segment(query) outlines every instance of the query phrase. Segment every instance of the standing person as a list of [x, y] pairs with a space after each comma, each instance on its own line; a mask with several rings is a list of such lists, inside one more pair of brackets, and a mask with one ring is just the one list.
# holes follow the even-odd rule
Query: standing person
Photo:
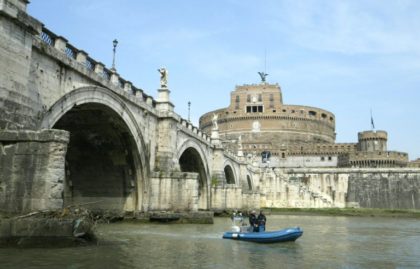
[[260, 232], [264, 232], [265, 230], [266, 220], [266, 216], [264, 215], [262, 210], [261, 210], [257, 218], [258, 226], [258, 231]]
[[249, 222], [253, 232], [258, 232], [258, 223], [256, 215], [256, 211], [254, 210], [252, 210], [249, 217]]
[[234, 221], [235, 221], [235, 219], [237, 215], [237, 210], [234, 210], [231, 216], [231, 220]]

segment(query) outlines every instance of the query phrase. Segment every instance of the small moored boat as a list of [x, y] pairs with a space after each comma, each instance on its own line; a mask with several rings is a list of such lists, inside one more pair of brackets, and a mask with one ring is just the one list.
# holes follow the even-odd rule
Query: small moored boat
[[293, 228], [287, 228], [282, 230], [265, 232], [249, 232], [242, 229], [239, 231], [230, 231], [223, 234], [223, 239], [232, 239], [237, 240], [254, 242], [261, 243], [270, 243], [283, 242], [294, 241], [299, 238], [303, 234], [303, 230], [298, 227]]

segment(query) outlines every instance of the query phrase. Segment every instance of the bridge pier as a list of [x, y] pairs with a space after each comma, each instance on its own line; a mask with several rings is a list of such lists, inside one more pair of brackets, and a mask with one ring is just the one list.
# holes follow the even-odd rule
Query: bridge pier
[[69, 140], [69, 132], [58, 130], [26, 131], [21, 130], [17, 131], [0, 131], [0, 176], [0, 210], [12, 213], [21, 213], [42, 210], [63, 208], [63, 196], [65, 176], [64, 169], [64, 160], [66, 153]]
[[174, 116], [174, 105], [170, 101], [169, 95], [171, 91], [167, 88], [159, 88], [158, 91], [158, 96], [156, 108], [159, 114], [159, 120], [158, 127], [159, 127], [157, 148], [155, 166], [155, 171], [170, 171], [174, 169], [174, 165], [178, 165], [174, 161], [174, 152], [176, 152], [176, 142], [177, 132], [176, 128], [177, 122]]

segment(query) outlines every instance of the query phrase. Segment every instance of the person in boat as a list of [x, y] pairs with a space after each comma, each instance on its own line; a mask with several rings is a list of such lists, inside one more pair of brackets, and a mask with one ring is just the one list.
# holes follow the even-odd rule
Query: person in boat
[[249, 223], [253, 230], [251, 231], [255, 232], [258, 232], [258, 221], [256, 215], [256, 211], [254, 210], [252, 210], [249, 216]]
[[262, 210], [261, 210], [257, 218], [258, 226], [258, 230], [259, 232], [263, 232], [265, 231], [266, 221], [266, 216], [264, 215]]
[[231, 220], [234, 221], [237, 215], [237, 210], [234, 210], [231, 216]]

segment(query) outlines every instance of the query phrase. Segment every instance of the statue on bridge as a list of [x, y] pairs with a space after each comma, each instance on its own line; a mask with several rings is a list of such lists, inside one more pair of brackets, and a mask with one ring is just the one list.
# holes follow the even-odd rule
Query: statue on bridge
[[213, 126], [212, 130], [218, 130], [218, 125], [217, 121], [218, 119], [218, 115], [215, 113], [213, 113], [213, 115], [212, 122]]
[[161, 75], [160, 80], [161, 88], [167, 88], [167, 82], [168, 70], [167, 72], [166, 68], [159, 68], [158, 71], [159, 71]]

